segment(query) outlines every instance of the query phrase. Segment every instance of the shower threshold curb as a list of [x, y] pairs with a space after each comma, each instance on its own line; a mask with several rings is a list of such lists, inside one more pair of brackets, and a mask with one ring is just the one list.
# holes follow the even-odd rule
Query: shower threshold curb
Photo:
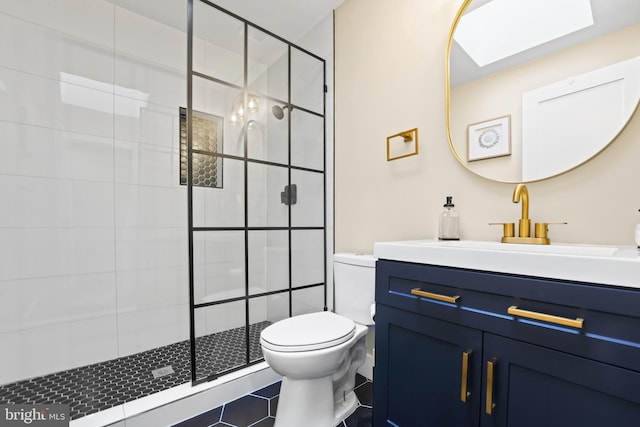
[[71, 421], [69, 427], [124, 426], [125, 419], [127, 427], [174, 424], [236, 399], [253, 391], [267, 386], [282, 379], [264, 362], [262, 362], [223, 376], [215, 380], [194, 386], [190, 382], [163, 391], [92, 414]]

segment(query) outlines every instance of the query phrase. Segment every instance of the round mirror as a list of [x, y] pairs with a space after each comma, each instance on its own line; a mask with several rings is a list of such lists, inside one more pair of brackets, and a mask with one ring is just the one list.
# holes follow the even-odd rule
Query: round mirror
[[607, 147], [623, 130], [638, 107], [640, 94], [640, 0], [465, 0], [452, 25], [447, 46], [446, 81], [446, 121], [449, 143], [454, 154], [461, 164], [478, 175], [500, 182], [529, 182], [556, 176], [583, 164]]

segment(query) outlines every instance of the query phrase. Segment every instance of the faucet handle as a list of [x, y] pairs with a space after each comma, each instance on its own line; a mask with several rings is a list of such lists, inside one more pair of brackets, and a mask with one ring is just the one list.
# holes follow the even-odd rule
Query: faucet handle
[[567, 222], [550, 222], [546, 223], [536, 223], [535, 226], [535, 237], [538, 238], [543, 238], [547, 239], [548, 237], [548, 225], [552, 225], [567, 224]]
[[489, 225], [502, 225], [503, 227], [503, 237], [514, 237], [515, 224], [514, 223], [510, 223], [492, 222], [493, 223], [489, 223]]

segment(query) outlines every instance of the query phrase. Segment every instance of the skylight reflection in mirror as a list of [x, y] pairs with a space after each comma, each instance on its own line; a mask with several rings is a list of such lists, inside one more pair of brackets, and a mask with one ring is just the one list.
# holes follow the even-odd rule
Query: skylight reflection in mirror
[[560, 2], [556, 0], [493, 0], [469, 12], [462, 17], [453, 38], [471, 58], [481, 67], [590, 26], [594, 23], [591, 8], [590, 0], [564, 0]]

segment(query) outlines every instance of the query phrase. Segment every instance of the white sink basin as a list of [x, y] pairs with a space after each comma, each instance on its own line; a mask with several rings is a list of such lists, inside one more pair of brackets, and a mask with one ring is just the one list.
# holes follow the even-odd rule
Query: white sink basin
[[417, 240], [413, 241], [379, 242], [374, 244], [374, 254], [377, 258], [419, 263], [525, 275], [640, 288], [640, 251], [634, 247], [620, 247], [596, 245], [560, 244], [542, 245], [499, 243], [501, 242], [463, 240], [459, 241]]
[[552, 244], [548, 245], [526, 244], [516, 244], [486, 241], [473, 241], [469, 240], [451, 241], [446, 241], [434, 240], [432, 241], [418, 241], [417, 244], [447, 247], [454, 247], [479, 250], [494, 250], [512, 252], [510, 251], [525, 252], [530, 252], [552, 254], [564, 254], [580, 256], [611, 256], [620, 248], [611, 246], [600, 246], [569, 244]]

